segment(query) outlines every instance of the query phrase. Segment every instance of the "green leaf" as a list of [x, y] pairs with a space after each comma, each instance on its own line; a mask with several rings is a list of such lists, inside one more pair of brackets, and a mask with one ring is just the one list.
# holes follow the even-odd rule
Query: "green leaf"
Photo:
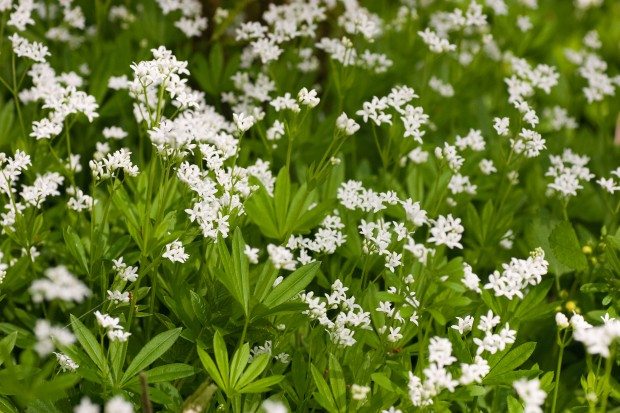
[[109, 358], [111, 362], [112, 366], [112, 370], [114, 377], [114, 381], [116, 382], [122, 372], [122, 368], [124, 364], [126, 353], [127, 346], [127, 342], [114, 341], [109, 344]]
[[315, 364], [311, 364], [311, 372], [313, 379], [318, 391], [319, 392], [314, 394], [316, 399], [320, 405], [330, 412], [334, 412], [338, 411], [335, 401], [330, 389], [322, 375], [314, 365]]
[[67, 248], [73, 257], [78, 263], [81, 269], [84, 273], [89, 274], [89, 266], [84, 247], [82, 241], [72, 228], [71, 226], [66, 226], [63, 231], [63, 235]]
[[10, 133], [16, 129], [12, 127], [14, 122], [14, 108], [13, 99], [3, 104], [2, 110], [0, 112], [0, 143], [3, 145], [11, 143], [12, 133]]
[[250, 294], [249, 271], [249, 264], [244, 252], [245, 244], [238, 226], [234, 232], [232, 244], [232, 258], [229, 252], [224, 239], [220, 237], [218, 241], [218, 251], [222, 265], [224, 268], [224, 276], [220, 279], [224, 285], [243, 308], [246, 318], [249, 314], [249, 300]]
[[201, 348], [197, 346], [197, 351], [200, 359], [203, 365], [207, 372], [217, 385], [222, 391], [227, 392], [226, 384], [223, 379], [216, 365], [211, 357]]
[[257, 380], [253, 382], [239, 390], [240, 393], [261, 393], [267, 391], [272, 386], [278, 383], [284, 379], [284, 375], [274, 375]]
[[233, 237], [233, 244], [232, 248], [233, 256], [233, 260], [235, 275], [238, 279], [240, 290], [240, 294], [245, 314], [249, 315], [250, 282], [249, 279], [249, 264], [244, 251], [245, 245], [240, 229], [238, 226], [235, 230]]
[[234, 388], [237, 382], [244, 370], [247, 365], [250, 355], [249, 344], [245, 342], [234, 354], [231, 363], [230, 379], [231, 387]]
[[92, 360], [99, 369], [104, 374], [109, 371], [108, 363], [103, 350], [93, 334], [90, 331], [79, 319], [72, 315], [70, 315], [70, 321], [75, 335], [78, 341], [91, 360]]
[[[168, 365], [159, 366], [144, 372], [146, 376], [147, 383], [151, 384], [164, 382], [168, 382], [191, 376], [196, 373], [196, 369], [188, 364], [178, 363], [166, 364]], [[134, 378], [129, 381], [128, 385], [136, 384], [139, 376], [134, 376]]]
[[217, 365], [218, 369], [225, 384], [226, 388], [232, 388], [230, 381], [230, 372], [228, 356], [227, 348], [224, 340], [219, 331], [216, 331], [213, 339], [213, 343], [215, 358]]
[[554, 274], [561, 275], [572, 270], [563, 264], [556, 258], [550, 245], [549, 238], [552, 231], [555, 226], [559, 221], [555, 220], [547, 214], [541, 214], [541, 217], [537, 217], [527, 223], [524, 232], [525, 238], [530, 251], [540, 246], [544, 250], [546, 255], [545, 257], [549, 264], [549, 271]]
[[159, 334], [147, 343], [132, 361], [121, 379], [121, 384], [124, 384], [163, 355], [176, 341], [180, 335], [182, 328], [177, 328]]
[[245, 371], [241, 377], [238, 381], [235, 387], [237, 391], [240, 389], [245, 387], [253, 381], [264, 371], [268, 364], [271, 357], [269, 354], [261, 354], [253, 359], [252, 363], [250, 363]]
[[279, 270], [274, 267], [274, 266], [269, 259], [264, 263], [258, 278], [254, 290], [254, 298], [260, 303], [262, 303], [273, 287], [273, 284], [278, 275]]
[[521, 413], [523, 412], [523, 408], [522, 406], [517, 399], [512, 396], [508, 395], [507, 401], [508, 413]]
[[244, 204], [244, 208], [249, 219], [258, 226], [264, 236], [275, 239], [279, 239], [279, 234], [273, 201], [263, 186], [259, 186], [259, 189], [252, 194], [246, 201]]
[[0, 342], [0, 366], [10, 357], [14, 347], [16, 343], [18, 333], [16, 331], [3, 338]]
[[372, 381], [384, 389], [394, 393], [400, 393], [399, 388], [383, 373], [372, 373], [371, 376]]
[[583, 253], [575, 232], [570, 222], [563, 221], [556, 225], [549, 236], [549, 243], [554, 255], [559, 262], [574, 270], [584, 270], [588, 268], [587, 259]]
[[274, 192], [274, 197], [275, 215], [280, 237], [283, 237], [286, 233], [286, 223], [287, 211], [290, 200], [291, 185], [288, 168], [283, 166], [280, 170], [276, 180]]
[[42, 383], [34, 388], [33, 395], [35, 397], [43, 400], [54, 401], [66, 397], [65, 391], [75, 386], [74, 385], [79, 381], [80, 377], [78, 374], [73, 373], [71, 374], [63, 374], [56, 376], [49, 381]]
[[308, 286], [318, 271], [320, 266], [320, 262], [315, 261], [304, 266], [298, 269], [288, 276], [268, 294], [263, 303], [268, 307], [271, 308], [288, 301]]
[[343, 371], [338, 361], [333, 354], [329, 354], [329, 377], [330, 385], [335, 401], [337, 407], [342, 410], [346, 408], [346, 383], [344, 377]]
[[285, 222], [284, 226], [285, 230], [285, 233], [289, 233], [293, 231], [299, 223], [299, 219], [305, 209], [305, 202], [308, 197], [307, 185], [304, 183], [296, 192], [292, 199], [288, 208]]
[[501, 358], [491, 369], [488, 375], [483, 380], [483, 384], [495, 384], [499, 380], [503, 379], [507, 373], [511, 372], [524, 363], [531, 356], [537, 344], [533, 342], [529, 342], [512, 349]]
[[15, 406], [7, 399], [3, 397], [0, 397], [0, 409], [2, 412], [11, 413], [19, 413], [19, 412]]

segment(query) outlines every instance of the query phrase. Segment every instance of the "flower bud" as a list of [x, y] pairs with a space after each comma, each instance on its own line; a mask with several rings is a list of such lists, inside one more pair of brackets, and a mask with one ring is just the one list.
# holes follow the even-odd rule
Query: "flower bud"
[[564, 329], [568, 327], [569, 326], [569, 322], [567, 317], [563, 314], [563, 313], [559, 312], [555, 314], [555, 320], [557, 325], [559, 329]]

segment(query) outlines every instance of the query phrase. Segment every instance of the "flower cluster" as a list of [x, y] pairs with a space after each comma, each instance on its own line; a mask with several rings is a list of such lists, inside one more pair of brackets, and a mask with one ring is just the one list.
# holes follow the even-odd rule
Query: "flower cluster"
[[[364, 311], [362, 307], [356, 303], [354, 296], [348, 297], [345, 293], [349, 290], [340, 280], [336, 280], [332, 285], [331, 290], [331, 294], [325, 294], [325, 298], [315, 297], [313, 292], [302, 293], [300, 297], [303, 302], [308, 305], [309, 309], [304, 311], [312, 320], [317, 320], [328, 332], [333, 342], [340, 346], [348, 347], [353, 346], [356, 342], [354, 328], [365, 329], [370, 329], [370, 314]], [[330, 317], [327, 310], [339, 310], [334, 317]]]

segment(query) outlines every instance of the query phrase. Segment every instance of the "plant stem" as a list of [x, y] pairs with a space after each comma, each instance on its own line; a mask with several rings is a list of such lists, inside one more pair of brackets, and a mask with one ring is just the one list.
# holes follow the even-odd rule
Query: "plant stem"
[[615, 351], [614, 344], [611, 344], [612, 348], [610, 349], [610, 353], [605, 362], [605, 368], [603, 389], [602, 400], [600, 410], [601, 413], [605, 413], [607, 411], [607, 407], [608, 399], [610, 391], [610, 378], [612, 370], [613, 365], [615, 360]]
[[[557, 400], [559, 389], [561, 372], [563, 356], [565, 345], [565, 341], [568, 329], [564, 329], [561, 339], [559, 342], [559, 352], [557, 364], [555, 372], [555, 383], [553, 397], [552, 402], [551, 413], [555, 413], [557, 404]], [[560, 335], [558, 330], [558, 340]]]
[[27, 144], [28, 137], [27, 137], [20, 105], [19, 101], [19, 97], [17, 91], [16, 71], [15, 58], [15, 53], [13, 52], [11, 56], [12, 74], [13, 85], [12, 92], [15, 106], [18, 116], [22, 133], [26, 144]]

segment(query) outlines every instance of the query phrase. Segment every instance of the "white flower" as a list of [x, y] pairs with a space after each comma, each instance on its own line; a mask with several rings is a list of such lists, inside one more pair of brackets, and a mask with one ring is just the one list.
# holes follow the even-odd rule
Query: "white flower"
[[134, 413], [133, 405], [129, 402], [125, 401], [122, 396], [116, 396], [111, 399], [105, 404], [104, 413]]
[[367, 386], [363, 386], [356, 384], [352, 384], [351, 387], [351, 392], [352, 396], [351, 396], [353, 400], [365, 400], [370, 392], [371, 388]]
[[121, 329], [116, 329], [114, 330], [108, 330], [108, 331], [107, 335], [110, 341], [113, 341], [126, 342], [131, 334], [131, 333], [125, 331]]
[[360, 125], [354, 120], [350, 118], [343, 112], [336, 120], [336, 127], [347, 135], [350, 136], [357, 132], [360, 128]]
[[545, 143], [547, 142], [542, 138], [541, 134], [533, 130], [522, 128], [522, 130], [519, 134], [519, 139], [512, 139], [510, 140], [513, 150], [518, 154], [525, 154], [527, 158], [532, 158], [538, 156], [542, 150], [546, 148]]
[[490, 367], [488, 363], [485, 359], [478, 355], [476, 355], [473, 364], [469, 364], [461, 363], [461, 376], [458, 381], [463, 385], [467, 385], [473, 383], [481, 383], [483, 378], [490, 372]]
[[37, 62], [46, 62], [46, 56], [50, 55], [47, 46], [41, 43], [35, 42], [30, 42], [16, 33], [9, 37], [12, 43], [13, 50], [17, 56], [22, 57], [26, 57]]
[[543, 413], [542, 407], [547, 395], [540, 387], [540, 382], [538, 379], [528, 380], [524, 378], [517, 381], [513, 382], [513, 386], [517, 393], [524, 403], [524, 413]]
[[496, 326], [500, 323], [500, 316], [495, 316], [490, 309], [486, 315], [482, 315], [479, 322], [478, 329], [485, 332], [489, 332]]
[[620, 191], [620, 185], [612, 178], [606, 179], [602, 177], [595, 182], [600, 185], [604, 190], [611, 194], [613, 194], [618, 191]]
[[249, 245], [246, 244], [244, 249], [244, 253], [246, 256], [249, 262], [253, 264], [257, 264], [258, 263], [258, 259], [259, 249], [257, 248], [253, 248]]
[[428, 220], [426, 211], [422, 209], [419, 202], [414, 202], [409, 197], [407, 200], [400, 202], [405, 212], [407, 220], [417, 227], [424, 225]]
[[119, 278], [124, 281], [133, 282], [137, 280], [138, 276], [137, 272], [138, 268], [134, 266], [127, 266], [123, 261], [123, 256], [122, 258], [112, 260], [113, 264], [113, 269], [116, 271]]
[[309, 92], [307, 88], [303, 87], [298, 93], [298, 101], [302, 104], [309, 107], [309, 108], [313, 108], [317, 106], [320, 102], [320, 98], [317, 97], [317, 91], [312, 88]]
[[400, 333], [401, 327], [397, 327], [395, 328], [390, 326], [389, 329], [389, 333], [387, 337], [388, 341], [392, 342], [396, 342], [403, 338], [403, 335]]
[[271, 141], [278, 140], [285, 134], [284, 124], [280, 121], [279, 120], [275, 120], [273, 124], [267, 131], [267, 139]]
[[127, 175], [136, 177], [139, 172], [138, 167], [133, 164], [130, 157], [131, 153], [128, 149], [123, 148], [111, 154], [106, 154], [108, 155], [100, 161], [91, 160], [89, 163], [93, 176], [96, 180], [100, 180], [110, 178], [117, 172], [122, 170]]
[[268, 399], [262, 402], [262, 407], [265, 413], [288, 413], [288, 410], [284, 404], [280, 401], [276, 401]]
[[32, 284], [29, 290], [35, 303], [39, 303], [44, 300], [51, 301], [57, 299], [68, 302], [72, 301], [82, 303], [86, 297], [90, 296], [91, 292], [87, 287], [72, 274], [68, 270], [65, 266], [57, 266], [59, 267], [48, 268], [45, 272], [45, 278], [36, 280]]
[[102, 132], [103, 136], [107, 139], [112, 139], [121, 140], [127, 136], [128, 134], [121, 128], [116, 126], [112, 126], [110, 127], [105, 127]]
[[516, 297], [523, 298], [525, 289], [530, 285], [538, 285], [542, 280], [542, 276], [546, 274], [549, 265], [545, 258], [544, 250], [538, 248], [529, 254], [531, 256], [524, 260], [522, 259], [512, 258], [508, 264], [502, 264], [503, 268], [503, 272], [496, 271], [489, 276], [489, 282], [483, 287], [486, 289], [492, 289], [497, 297], [504, 296], [510, 300]]
[[479, 167], [481, 171], [484, 175], [490, 175], [496, 172], [497, 172], [497, 170], [492, 160], [488, 159], [482, 159], [479, 163]]
[[254, 124], [255, 120], [254, 116], [250, 115], [247, 115], [243, 113], [237, 114], [238, 113], [233, 113], [233, 120], [238, 129], [242, 132], [244, 132], [251, 128]]
[[457, 360], [452, 354], [452, 345], [450, 341], [446, 338], [438, 337], [436, 336], [431, 338], [428, 347], [428, 351], [429, 355], [428, 358], [429, 362], [434, 363], [440, 367], [448, 366], [452, 364]]
[[470, 331], [471, 331], [473, 327], [474, 319], [472, 316], [468, 315], [463, 318], [459, 317], [457, 317], [458, 324], [457, 325], [453, 325], [450, 327], [456, 330], [461, 334], [465, 334]]
[[453, 218], [450, 213], [446, 216], [440, 215], [437, 219], [433, 221], [433, 226], [430, 230], [431, 236], [428, 240], [428, 242], [432, 242], [438, 245], [445, 245], [449, 248], [457, 248], [462, 249], [463, 247], [460, 242], [464, 228], [461, 224], [460, 218]]
[[100, 407], [92, 402], [88, 397], [83, 397], [81, 400], [79, 405], [75, 406], [73, 413], [100, 413]]
[[570, 326], [568, 319], [563, 313], [559, 312], [555, 315], [556, 326], [557, 325], [559, 329], [564, 329]]
[[189, 254], [186, 254], [183, 245], [180, 241], [176, 240], [165, 246], [165, 251], [162, 255], [162, 258], [168, 259], [172, 262], [176, 262], [183, 263], [189, 258]]
[[290, 250], [286, 248], [281, 246], [277, 246], [273, 244], [269, 244], [267, 247], [267, 251], [270, 259], [276, 269], [282, 268], [291, 271], [295, 270], [297, 264]]
[[35, 351], [42, 357], [46, 356], [53, 352], [57, 345], [60, 347], [72, 345], [76, 340], [75, 336], [67, 329], [63, 327], [53, 326], [49, 321], [40, 319], [36, 321], [34, 331], [37, 341], [34, 347]]
[[296, 113], [300, 112], [300, 108], [297, 102], [292, 98], [290, 93], [287, 92], [282, 96], [277, 97], [270, 101], [270, 105], [273, 106], [277, 113], [283, 110], [290, 110]]
[[527, 32], [532, 29], [533, 25], [529, 17], [525, 15], [522, 15], [517, 17], [517, 25], [519, 29], [523, 32]]
[[63, 372], [69, 371], [72, 372], [76, 370], [79, 366], [72, 358], [64, 354], [55, 352], [54, 353], [58, 361], [59, 365]]
[[102, 328], [107, 329], [112, 329], [123, 328], [118, 324], [120, 323], [120, 319], [119, 318], [111, 317], [111, 316], [107, 314], [103, 314], [99, 311], [95, 311], [95, 315], [98, 323]]
[[112, 291], [108, 290], [107, 292], [108, 296], [108, 299], [114, 303], [115, 304], [123, 303], [127, 303], [130, 301], [129, 292], [123, 292], [116, 290]]
[[424, 43], [428, 45], [430, 50], [435, 53], [441, 53], [456, 50], [456, 45], [452, 44], [446, 39], [441, 37], [435, 32], [428, 28], [423, 31], [418, 31], [418, 35], [423, 39]]
[[599, 326], [593, 326], [586, 322], [581, 315], [575, 314], [571, 318], [570, 322], [573, 328], [573, 336], [575, 340], [583, 343], [586, 349], [589, 354], [598, 354], [605, 358], [610, 357], [610, 348], [614, 342], [620, 341], [620, 321], [607, 315], [603, 318], [604, 324]]

